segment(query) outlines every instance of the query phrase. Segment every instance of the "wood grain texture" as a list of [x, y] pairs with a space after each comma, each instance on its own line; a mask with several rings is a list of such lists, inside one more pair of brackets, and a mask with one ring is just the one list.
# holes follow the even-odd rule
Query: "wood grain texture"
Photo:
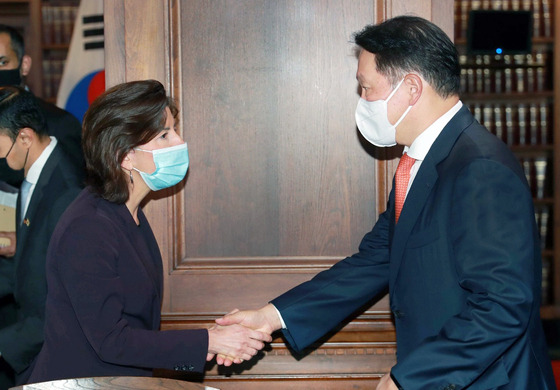
[[[185, 181], [171, 190], [155, 193], [144, 207], [161, 248], [166, 272], [162, 324], [163, 330], [210, 327], [216, 318], [235, 308], [256, 308], [355, 251], [364, 233], [371, 229], [379, 212], [384, 209], [400, 149], [376, 149], [363, 140], [355, 126], [354, 112], [358, 99], [358, 85], [355, 79], [357, 57], [351, 34], [367, 25], [410, 10], [429, 18], [453, 19], [453, 13], [440, 12], [439, 0], [285, 0], [213, 0], [161, 0], [157, 1], [105, 0], [106, 27], [111, 34], [106, 51], [108, 80], [113, 83], [141, 78], [155, 78], [163, 82], [180, 106], [180, 130], [189, 146], [191, 164]], [[210, 363], [203, 383], [230, 389], [286, 389], [319, 389], [372, 388], [396, 360], [394, 331], [387, 296], [365, 307], [303, 354], [296, 354], [286, 346], [280, 335], [256, 360], [228, 369]]]
[[65, 390], [69, 389], [80, 390], [93, 390], [102, 389], [125, 390], [129, 389], [148, 390], [204, 390], [205, 386], [200, 384], [165, 378], [137, 377], [96, 377], [92, 378], [83, 378], [59, 380], [34, 384], [29, 384], [9, 389], [12, 390]]

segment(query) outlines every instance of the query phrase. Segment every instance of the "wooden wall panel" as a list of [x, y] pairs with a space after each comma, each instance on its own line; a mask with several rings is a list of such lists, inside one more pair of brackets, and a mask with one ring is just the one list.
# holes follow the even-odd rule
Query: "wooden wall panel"
[[[356, 249], [363, 231], [370, 229], [375, 216], [371, 206], [375, 199], [373, 160], [360, 140], [354, 123], [353, 114], [358, 97], [355, 76], [356, 59], [353, 45], [348, 43], [352, 32], [370, 21], [374, 10], [370, 1], [255, 1], [214, 1], [203, 7], [196, 1], [181, 1], [181, 41], [189, 43], [181, 47], [183, 130], [191, 151], [191, 167], [185, 189], [185, 252], [174, 270], [182, 289], [187, 273], [197, 273], [200, 282], [225, 272], [235, 275], [223, 291], [216, 291], [212, 307], [227, 310], [245, 300], [244, 288], [257, 286], [266, 291], [278, 274], [306, 272], [303, 277], [294, 276], [282, 282], [280, 291], [300, 281]], [[249, 293], [252, 304], [260, 305], [273, 295], [255, 296]], [[181, 301], [173, 299], [173, 311], [181, 310]], [[353, 9], [341, 19], [340, 12], [344, 9]]]
[[[166, 271], [162, 329], [180, 329], [210, 326], [214, 319], [235, 307], [255, 308], [355, 251], [363, 234], [371, 228], [379, 211], [383, 209], [400, 149], [379, 150], [364, 142], [354, 124], [354, 110], [359, 96], [355, 75], [357, 60], [350, 34], [369, 24], [409, 11], [446, 24], [445, 30], [452, 32], [452, 11], [443, 0], [320, 0], [156, 0], [105, 0], [107, 85], [135, 79], [154, 78], [162, 81], [179, 103], [182, 133], [189, 146], [191, 164], [186, 182], [176, 188], [155, 194], [144, 207], [160, 245]], [[303, 355], [294, 355], [279, 338], [254, 361], [228, 369], [209, 364], [204, 383], [225, 389], [250, 389], [319, 388], [324, 389], [371, 388], [395, 362], [394, 331], [388, 307], [387, 296], [335, 331]]]

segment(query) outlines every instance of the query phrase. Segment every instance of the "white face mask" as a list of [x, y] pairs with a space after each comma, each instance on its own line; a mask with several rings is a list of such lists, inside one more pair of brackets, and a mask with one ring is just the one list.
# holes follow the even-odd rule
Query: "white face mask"
[[413, 106], [409, 106], [406, 110], [393, 126], [389, 121], [388, 116], [388, 101], [396, 92], [404, 80], [404, 77], [391, 93], [386, 100], [367, 101], [367, 100], [360, 98], [356, 109], [355, 116], [356, 122], [359, 130], [366, 140], [378, 147], [387, 147], [396, 145], [396, 128]]

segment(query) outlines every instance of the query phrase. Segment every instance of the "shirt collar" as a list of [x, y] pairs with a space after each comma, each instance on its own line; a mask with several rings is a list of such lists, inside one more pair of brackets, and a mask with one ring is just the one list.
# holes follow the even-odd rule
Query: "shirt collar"
[[404, 151], [411, 157], [417, 160], [423, 161], [436, 139], [447, 124], [460, 109], [463, 105], [461, 101], [458, 101], [452, 108], [440, 117], [421, 133], [413, 142], [409, 147], [405, 146]]
[[45, 148], [35, 162], [31, 166], [25, 178], [25, 180], [34, 185], [36, 184], [38, 180], [42, 170], [52, 152], [57, 144], [57, 139], [51, 136], [49, 145]]

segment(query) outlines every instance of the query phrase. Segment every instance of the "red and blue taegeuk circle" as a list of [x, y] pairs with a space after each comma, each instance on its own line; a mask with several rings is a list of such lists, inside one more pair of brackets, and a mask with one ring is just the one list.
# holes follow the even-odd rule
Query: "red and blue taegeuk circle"
[[90, 104], [105, 90], [105, 70], [98, 70], [88, 74], [79, 80], [70, 93], [64, 108], [75, 116], [81, 121]]

